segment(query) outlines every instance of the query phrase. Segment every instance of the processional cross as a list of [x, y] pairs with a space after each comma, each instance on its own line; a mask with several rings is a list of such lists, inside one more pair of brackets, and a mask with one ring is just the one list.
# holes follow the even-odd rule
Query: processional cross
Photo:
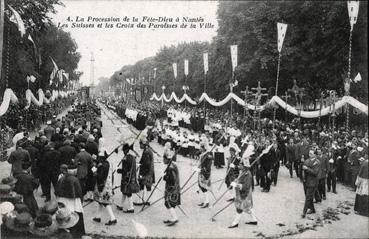
[[[258, 81], [258, 87], [254, 88], [252, 88], [250, 89], [256, 92], [253, 94], [252, 94], [255, 98], [255, 102], [254, 119], [254, 130], [256, 127], [256, 119], [258, 123], [258, 130], [260, 130], [260, 122], [261, 110], [256, 108], [260, 106], [261, 99], [263, 96], [267, 96], [269, 95], [265, 93], [261, 93], [266, 90], [267, 90], [266, 88], [262, 88], [260, 84], [260, 81]], [[258, 113], [257, 117], [256, 114], [256, 113]]]
[[287, 110], [288, 100], [290, 97], [290, 96], [286, 90], [284, 97], [283, 95], [282, 97], [285, 101], [285, 121], [287, 121]]
[[244, 116], [245, 120], [244, 122], [244, 126], [247, 125], [248, 111], [248, 107], [247, 105], [248, 97], [253, 95], [251, 93], [249, 90], [248, 86], [247, 85], [245, 91], [241, 91], [242, 94], [244, 94], [244, 100], [245, 104], [244, 109]]

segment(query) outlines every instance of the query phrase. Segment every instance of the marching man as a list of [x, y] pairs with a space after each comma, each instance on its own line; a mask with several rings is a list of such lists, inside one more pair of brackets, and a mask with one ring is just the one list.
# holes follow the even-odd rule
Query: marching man
[[197, 168], [198, 172], [199, 172], [198, 177], [198, 184], [200, 189], [204, 194], [204, 202], [203, 202], [197, 205], [201, 207], [202, 208], [208, 208], [209, 206], [209, 195], [211, 188], [211, 167], [213, 158], [211, 152], [209, 152], [209, 146], [207, 142], [202, 142], [201, 145], [201, 152], [199, 164], [199, 168]]
[[[142, 190], [142, 195], [141, 200], [143, 200], [143, 203], [134, 203], [134, 205], [141, 205], [146, 202], [145, 201], [144, 195], [145, 189], [146, 186], [146, 191], [151, 191], [152, 184], [155, 182], [154, 165], [154, 158], [153, 153], [149, 146], [149, 143], [146, 137], [144, 137], [140, 139], [140, 146], [143, 150], [142, 156], [140, 161], [139, 176], [138, 180], [140, 188], [141, 192]], [[147, 202], [148, 206], [149, 202]]]
[[[134, 210], [132, 198], [132, 194], [135, 193], [139, 192], [139, 188], [138, 184], [136, 180], [136, 158], [131, 151], [133, 150], [133, 145], [134, 144], [130, 145], [126, 142], [123, 146], [124, 157], [122, 160], [122, 168], [117, 170], [118, 173], [121, 173], [121, 184], [120, 189], [123, 195], [122, 194], [121, 206], [117, 206], [118, 209], [121, 210], [125, 213], [134, 213]], [[128, 204], [128, 209], [123, 211], [123, 207], [123, 206], [125, 202], [127, 198]]]
[[[240, 158], [238, 157], [238, 153], [240, 152], [239, 148], [236, 143], [231, 143], [229, 146], [230, 157], [227, 159], [228, 163], [227, 171], [226, 174], [225, 181], [227, 188], [232, 188], [231, 182], [233, 182], [239, 175], [239, 170]], [[232, 195], [230, 199], [226, 200], [229, 201], [233, 201], [234, 199], [234, 195]], [[230, 190], [231, 193], [235, 192], [233, 191], [235, 190]]]
[[235, 199], [236, 215], [233, 222], [228, 228], [234, 228], [238, 227], [243, 212], [249, 213], [251, 217], [251, 221], [246, 222], [246, 224], [253, 225], [257, 225], [257, 219], [252, 208], [253, 207], [252, 192], [252, 175], [250, 171], [250, 164], [248, 158], [243, 158], [241, 163], [239, 165], [240, 173], [237, 179], [230, 184], [235, 190], [236, 195]]
[[180, 191], [179, 172], [177, 166], [171, 158], [175, 157], [173, 150], [171, 154], [166, 156], [167, 157], [163, 157], [163, 160], [164, 164], [168, 165], [166, 170], [165, 170], [163, 178], [166, 183], [165, 184], [165, 192], [164, 197], [165, 201], [164, 205], [168, 210], [172, 218], [167, 220], [162, 221], [169, 226], [174, 226], [177, 222], [178, 224], [178, 218], [175, 209], [175, 207], [180, 205], [181, 204]]

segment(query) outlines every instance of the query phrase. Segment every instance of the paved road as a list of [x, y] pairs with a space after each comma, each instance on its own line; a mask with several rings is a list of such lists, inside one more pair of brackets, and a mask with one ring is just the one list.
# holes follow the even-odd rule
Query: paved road
[[[243, 224], [249, 217], [245, 215], [239, 228], [230, 230], [226, 227], [232, 222], [235, 211], [233, 205], [227, 209], [217, 217], [215, 222], [210, 221], [211, 215], [228, 203], [223, 200], [213, 208], [207, 209], [201, 209], [196, 205], [203, 199], [197, 192], [197, 184], [182, 196], [182, 208], [189, 217], [184, 216], [177, 208], [180, 222], [172, 228], [166, 227], [162, 222], [168, 214], [162, 201], [137, 215], [140, 208], [136, 206], [136, 213], [128, 215], [114, 209], [118, 222], [117, 226], [107, 227], [102, 224], [95, 223], [88, 219], [93, 217], [97, 211], [96, 205], [92, 204], [85, 209], [86, 227], [89, 233], [113, 236], [137, 236], [137, 232], [133, 226], [132, 219], [144, 225], [150, 236], [155, 237], [202, 238], [252, 238], [264, 236], [279, 237], [290, 231], [293, 238], [368, 238], [368, 218], [355, 215], [351, 207], [349, 215], [339, 213], [340, 221], [323, 222], [323, 226], [297, 234], [296, 224], [313, 225], [321, 218], [322, 211], [328, 207], [335, 208], [342, 201], [354, 202], [355, 193], [340, 184], [337, 189], [338, 194], [328, 193], [327, 200], [316, 206], [318, 214], [306, 219], [300, 218], [304, 202], [304, 195], [301, 183], [295, 178], [290, 178], [286, 167], [281, 167], [277, 186], [272, 188], [269, 193], [262, 193], [259, 187], [255, 188], [253, 195], [255, 211], [259, 220], [259, 226], [251, 226]], [[116, 128], [120, 126], [119, 130], [124, 134], [132, 134], [131, 130], [117, 119], [113, 113], [104, 108], [102, 118], [104, 123], [103, 132], [109, 147], [109, 151], [118, 145], [117, 139], [120, 134]], [[179, 156], [177, 164], [180, 171], [181, 186], [192, 173], [196, 163], [190, 159]], [[212, 181], [224, 178], [225, 169], [216, 169], [212, 167]], [[164, 184], [160, 183], [159, 189], [154, 194], [151, 201], [161, 197], [163, 193]], [[110, 159], [115, 168], [122, 156], [122, 151], [117, 155], [113, 155]], [[212, 188], [217, 198], [225, 189], [225, 185], [218, 191], [219, 182]], [[156, 176], [165, 169], [163, 163], [155, 163]], [[162, 156], [163, 148], [155, 142], [150, 145]], [[118, 189], [114, 200], [120, 202], [121, 194]], [[197, 180], [197, 175], [191, 179], [189, 185]], [[120, 180], [119, 175], [115, 180], [115, 184], [119, 184]], [[140, 153], [141, 151], [136, 143], [135, 150]], [[101, 220], [107, 221], [108, 217], [104, 215]], [[278, 222], [286, 226], [277, 226]], [[161, 162], [161, 158], [154, 156]], [[135, 200], [139, 199], [135, 195]]]
[[[102, 236], [129, 236], [134, 237], [139, 235], [132, 223], [132, 219], [141, 224], [147, 229], [148, 235], [152, 237], [201, 238], [247, 238], [280, 237], [289, 233], [289, 238], [368, 238], [368, 218], [356, 215], [351, 208], [348, 215], [338, 213], [339, 221], [323, 222], [321, 227], [319, 226], [299, 234], [296, 225], [313, 226], [321, 219], [323, 210], [329, 207], [336, 208], [340, 202], [346, 201], [354, 202], [355, 193], [340, 184], [337, 188], [338, 194], [328, 193], [327, 200], [320, 204], [316, 205], [317, 215], [304, 219], [300, 217], [304, 202], [304, 195], [301, 183], [295, 178], [290, 178], [286, 167], [281, 167], [277, 186], [272, 188], [269, 193], [262, 193], [259, 187], [255, 188], [253, 195], [255, 212], [259, 220], [259, 226], [244, 225], [248, 215], [244, 215], [239, 228], [231, 229], [226, 228], [232, 221], [236, 210], [233, 205], [220, 214], [214, 222], [209, 219], [218, 210], [228, 203], [223, 200], [213, 208], [201, 209], [196, 205], [203, 199], [197, 192], [197, 184], [182, 196], [182, 208], [189, 217], [184, 216], [177, 208], [179, 223], [173, 227], [168, 228], [161, 222], [169, 216], [162, 201], [150, 207], [143, 212], [138, 214], [140, 207], [136, 207], [136, 214], [125, 214], [115, 208], [112, 208], [119, 222], [114, 226], [105, 226], [103, 222], [109, 221], [108, 215], [102, 215], [102, 223], [96, 223], [91, 220], [97, 214], [97, 203], [92, 203], [84, 209], [84, 217], [87, 233], [92, 234], [98, 234]], [[103, 107], [102, 119], [103, 123], [102, 133], [106, 139], [107, 151], [111, 151], [119, 144], [117, 140], [122, 133], [128, 135], [133, 134], [127, 125], [114, 118], [114, 114]], [[195, 166], [195, 161], [179, 156], [177, 164], [180, 171], [181, 186], [191, 174]], [[216, 169], [212, 167], [212, 181], [225, 177], [225, 169]], [[159, 178], [164, 169], [161, 158], [155, 155], [155, 159], [161, 162], [155, 164], [156, 178]], [[153, 201], [163, 196], [164, 183], [162, 182], [150, 201]], [[109, 159], [115, 168], [123, 155], [120, 150], [119, 154], [113, 154]], [[218, 191], [219, 182], [212, 187], [216, 198], [224, 192], [225, 185]], [[151, 145], [161, 156], [164, 149], [154, 141]], [[42, 207], [43, 201], [40, 188], [36, 194], [38, 202]], [[115, 202], [120, 203], [121, 194], [118, 188], [114, 197]], [[115, 184], [119, 186], [120, 178], [119, 173], [115, 178]], [[188, 185], [195, 183], [197, 179], [196, 174]], [[5, 170], [4, 163], [0, 164], [0, 171]], [[141, 153], [137, 143], [134, 150]], [[138, 197], [134, 196], [134, 200], [138, 201]]]

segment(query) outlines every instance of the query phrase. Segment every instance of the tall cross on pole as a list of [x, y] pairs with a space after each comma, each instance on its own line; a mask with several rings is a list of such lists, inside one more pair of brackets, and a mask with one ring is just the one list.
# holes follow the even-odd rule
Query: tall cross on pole
[[248, 105], [247, 101], [248, 103], [248, 98], [250, 94], [248, 86], [247, 85], [245, 91], [241, 91], [242, 94], [244, 94], [244, 100], [245, 104], [244, 109], [244, 116], [245, 120], [244, 122], [244, 126], [247, 125], [248, 113], [248, 107], [247, 103]]
[[[264, 96], [268, 96], [268, 94], [261, 92], [267, 90], [266, 88], [262, 88], [260, 84], [260, 81], [258, 81], [258, 87], [254, 88], [252, 88], [250, 89], [256, 92], [252, 95], [255, 96], [255, 111], [257, 110], [258, 112], [258, 117], [257, 115], [258, 123], [258, 131], [260, 128], [260, 114], [261, 110], [259, 109], [258, 111], [257, 108], [259, 105], [260, 107], [261, 99]], [[255, 117], [255, 113], [254, 111], [254, 115]], [[254, 124], [255, 126], [255, 123]]]

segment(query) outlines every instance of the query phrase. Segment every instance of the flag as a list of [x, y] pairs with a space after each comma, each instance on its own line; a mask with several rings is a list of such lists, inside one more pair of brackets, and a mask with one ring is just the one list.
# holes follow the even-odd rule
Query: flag
[[33, 45], [34, 51], [36, 62], [37, 60], [37, 47], [35, 43], [30, 34], [28, 35], [28, 39]]
[[281, 52], [282, 47], [286, 32], [287, 28], [287, 24], [281, 23], [277, 23], [278, 39], [278, 52]]
[[59, 82], [62, 83], [63, 81], [63, 76], [64, 70], [62, 69], [61, 68], [58, 72], [58, 74]]
[[157, 68], [152, 69], [154, 70], [154, 73], [153, 78], [155, 79], [156, 78], [156, 74]]
[[361, 81], [362, 80], [361, 75], [359, 72], [354, 79], [353, 81], [356, 83]]
[[347, 3], [348, 9], [348, 13], [350, 22], [351, 30], [352, 32], [353, 26], [355, 23], [356, 25], [357, 19], [359, 8], [359, 1], [348, 1]]
[[58, 70], [58, 67], [52, 57], [50, 55], [50, 58], [53, 64], [53, 69], [50, 75], [50, 86], [53, 82], [53, 80], [58, 72], [59, 68]]
[[63, 72], [63, 76], [67, 79], [65, 80], [69, 80], [69, 73]]
[[36, 80], [36, 79], [32, 74], [31, 76], [27, 76], [26, 79], [27, 82], [32, 82], [33, 84]]
[[208, 53], [204, 53], [203, 55], [204, 69], [204, 74], [207, 74], [208, 70]]
[[188, 59], [185, 59], [184, 62], [184, 72], [185, 76], [188, 76], [189, 68], [189, 64]]
[[13, 14], [13, 15], [8, 19], [12, 22], [16, 24], [21, 35], [22, 38], [25, 34], [25, 27], [21, 17], [20, 16], [18, 12], [13, 9], [15, 8], [13, 8], [9, 5], [8, 5]]
[[236, 67], [237, 67], [238, 59], [237, 61], [238, 54], [237, 49], [237, 45], [232, 45], [230, 46], [231, 52], [232, 67], [232, 71], [234, 72]]
[[174, 77], [176, 80], [177, 76], [177, 63], [173, 63], [172, 67], [173, 66]]

